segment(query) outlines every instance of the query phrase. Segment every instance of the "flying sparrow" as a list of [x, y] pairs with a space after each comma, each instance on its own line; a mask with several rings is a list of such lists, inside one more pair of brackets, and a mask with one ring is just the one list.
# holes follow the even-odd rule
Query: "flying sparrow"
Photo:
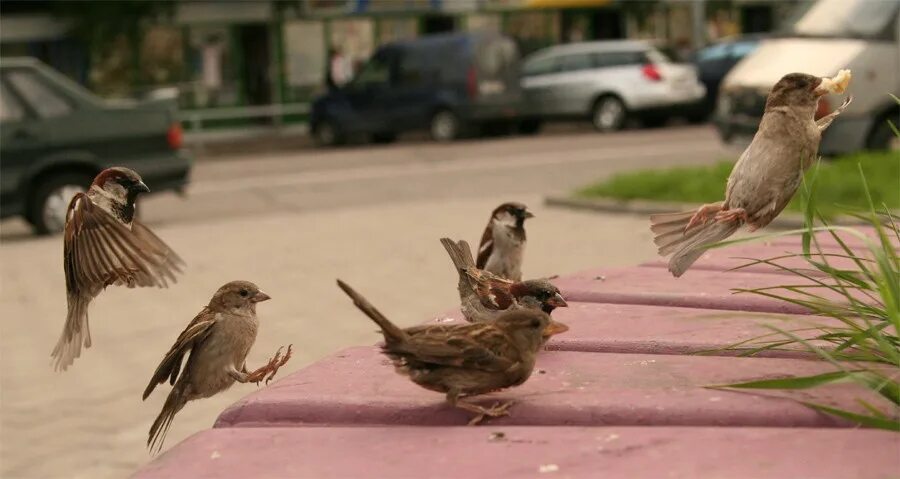
[[[252, 372], [247, 372], [245, 360], [256, 338], [259, 322], [256, 313], [256, 304], [271, 299], [253, 283], [246, 281], [233, 281], [222, 286], [214, 295], [207, 306], [189, 323], [159, 364], [143, 394], [144, 400], [150, 395], [156, 386], [167, 381], [174, 385], [149, 432], [148, 447], [157, 451], [161, 448], [170, 425], [176, 413], [180, 411], [188, 401], [210, 397], [229, 388], [234, 382], [247, 383], [258, 383], [264, 379], [268, 383], [291, 356], [291, 345], [282, 357], [280, 348], [268, 363]], [[183, 357], [190, 354], [182, 370]]]
[[481, 238], [476, 266], [493, 274], [515, 281], [521, 281], [522, 275], [521, 270], [526, 239], [524, 220], [534, 217], [524, 204], [509, 202], [500, 205], [494, 210]]
[[459, 276], [458, 288], [460, 296], [462, 313], [469, 322], [490, 321], [510, 310], [522, 308], [540, 310], [549, 315], [555, 308], [568, 306], [557, 288], [546, 279], [538, 279], [514, 282], [477, 268], [474, 263], [469, 245], [464, 241], [455, 242], [448, 238], [442, 238], [441, 242], [454, 264]]
[[499, 316], [495, 321], [471, 324], [431, 324], [402, 329], [392, 323], [362, 296], [339, 279], [337, 284], [353, 301], [355, 305], [381, 328], [385, 343], [381, 351], [391, 359], [397, 371], [425, 389], [446, 394], [446, 400], [453, 406], [476, 414], [468, 424], [473, 425], [488, 417], [506, 416], [512, 401], [486, 408], [463, 400], [463, 396], [479, 395], [522, 384], [529, 378], [534, 367], [536, 354], [541, 347], [545, 331], [555, 334], [564, 331], [565, 325], [551, 322], [549, 315], [537, 310], [515, 310]]
[[88, 320], [88, 305], [108, 285], [123, 285], [129, 287], [167, 287], [169, 282], [174, 282], [184, 263], [169, 247], [148, 228], [134, 219], [136, 196], [149, 190], [136, 172], [120, 166], [104, 170], [97, 175], [87, 192], [75, 194], [68, 207], [64, 232], [64, 268], [66, 284], [68, 310], [63, 332], [51, 354], [56, 370], [64, 370], [80, 356], [82, 345], [86, 348], [92, 346]]
[[822, 131], [853, 101], [850, 96], [833, 112], [817, 120], [814, 119], [819, 98], [829, 93], [843, 93], [850, 80], [850, 70], [841, 70], [835, 78], [822, 78], [800, 73], [787, 74], [777, 82], [768, 96], [764, 112], [757, 133], [734, 166], [726, 185], [724, 201], [705, 205], [694, 211], [651, 215], [651, 227], [660, 256], [671, 255], [667, 269], [678, 278], [702, 255], [708, 245], [724, 240], [746, 224], [750, 231], [765, 227], [785, 208], [801, 183], [804, 173], [815, 161]]

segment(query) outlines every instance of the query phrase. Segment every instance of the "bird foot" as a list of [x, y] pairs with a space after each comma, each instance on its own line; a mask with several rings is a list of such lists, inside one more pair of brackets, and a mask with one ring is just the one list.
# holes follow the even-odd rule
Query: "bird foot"
[[696, 226], [705, 223], [709, 220], [710, 216], [714, 214], [718, 215], [722, 210], [722, 202], [719, 203], [705, 204], [698, 208], [698, 209], [691, 218], [685, 228], [685, 232]]
[[252, 382], [258, 385], [264, 378], [267, 385], [272, 380], [279, 369], [282, 366], [292, 357], [292, 345], [289, 345], [285, 354], [281, 357], [282, 346], [278, 349], [274, 357], [269, 360], [268, 363], [254, 371], [247, 376], [247, 382]]
[[489, 408], [486, 408], [472, 404], [467, 404], [473, 408], [464, 408], [477, 413], [468, 423], [469, 427], [480, 423], [487, 417], [500, 417], [510, 415], [508, 410], [514, 403], [514, 401], [509, 401], [504, 403], [498, 402]]
[[715, 216], [715, 221], [727, 222], [731, 222], [739, 219], [746, 223], [749, 219], [746, 211], [742, 208], [735, 208], [718, 212]]

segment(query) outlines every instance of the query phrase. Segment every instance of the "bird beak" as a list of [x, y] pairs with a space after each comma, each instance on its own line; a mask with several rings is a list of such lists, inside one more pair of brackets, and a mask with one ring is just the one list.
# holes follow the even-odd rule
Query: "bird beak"
[[562, 296], [558, 293], [547, 300], [545, 304], [556, 307], [567, 307], [568, 305]]
[[261, 291], [258, 291], [251, 299], [252, 303], [256, 303], [264, 301], [271, 299], [271, 297], [267, 294]]
[[551, 319], [550, 323], [547, 327], [543, 332], [543, 337], [548, 338], [555, 335], [565, 332], [569, 330], [569, 326]]
[[525, 219], [534, 218], [535, 216], [534, 214], [529, 211], [526, 210], [522, 212], [522, 217]]
[[815, 96], [820, 97], [825, 95], [831, 92], [830, 83], [831, 82], [827, 82], [820, 78], [818, 83], [816, 87], [814, 87], [813, 92]]
[[131, 190], [135, 192], [142, 193], [146, 193], [150, 192], [150, 190], [146, 184], [141, 181], [131, 187]]

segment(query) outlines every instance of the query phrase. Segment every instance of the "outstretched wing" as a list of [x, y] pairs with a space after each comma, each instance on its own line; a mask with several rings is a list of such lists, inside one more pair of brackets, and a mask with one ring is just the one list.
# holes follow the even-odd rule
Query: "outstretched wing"
[[123, 284], [129, 287], [167, 286], [170, 281], [176, 282], [175, 274], [181, 271], [182, 261], [170, 248], [144, 226], [136, 222], [132, 225], [135, 230], [130, 230], [105, 211], [93, 204], [85, 193], [74, 195], [68, 210], [64, 241], [64, 264], [67, 292], [71, 295], [93, 295], [103, 288], [112, 284]]
[[191, 322], [178, 337], [157, 368], [143, 394], [143, 399], [147, 398], [158, 384], [162, 384], [168, 379], [171, 384], [175, 384], [181, 368], [183, 357], [193, 348], [210, 334], [213, 326], [216, 322], [216, 313], [205, 307]]

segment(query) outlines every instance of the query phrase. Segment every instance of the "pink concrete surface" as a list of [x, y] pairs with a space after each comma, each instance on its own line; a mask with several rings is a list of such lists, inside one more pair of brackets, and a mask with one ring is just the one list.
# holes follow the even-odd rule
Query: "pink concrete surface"
[[[583, 271], [551, 280], [562, 292], [567, 301], [647, 305], [794, 314], [810, 314], [807, 308], [783, 301], [749, 293], [736, 294], [733, 290], [737, 288], [757, 288], [784, 285], [812, 285], [811, 281], [800, 278], [786, 280], [786, 276], [761, 273], [742, 273], [702, 270], [690, 270], [680, 278], [674, 278], [666, 269], [653, 267], [618, 268], [617, 269], [599, 268]], [[839, 299], [837, 295], [819, 289], [815, 291], [833, 299]], [[781, 294], [798, 296], [787, 291], [775, 291]]]
[[871, 430], [833, 429], [641, 427], [504, 427], [453, 427], [231, 428], [207, 430], [192, 436], [136, 473], [134, 478], [149, 479], [181, 477], [198, 478], [470, 478], [513, 479], [533, 477], [599, 478], [720, 478], [739, 479], [778, 478], [859, 479], [895, 477], [900, 467], [900, 434]]
[[[747, 266], [755, 260], [772, 260], [777, 264], [783, 267], [802, 270], [806, 274], [825, 276], [801, 257], [779, 257], [802, 253], [802, 248], [798, 245], [752, 243], [722, 248], [710, 249], [692, 266], [690, 270], [728, 271], [736, 273], [744, 273], [748, 272], [792, 275], [792, 273], [773, 265], [762, 263]], [[845, 252], [836, 246], [830, 245], [821, 248], [826, 255], [840, 255], [838, 256], [828, 256], [823, 259], [820, 255], [812, 255], [813, 260], [820, 263], [826, 262], [833, 267], [854, 270], [858, 268], [852, 260], [839, 256], [845, 256]], [[641, 264], [641, 266], [649, 266], [663, 268], [667, 268], [667, 260], [661, 257]], [[859, 251], [855, 254], [866, 256], [864, 251]]]
[[[739, 342], [774, 333], [764, 325], [771, 325], [780, 329], [794, 331], [802, 337], [812, 336], [815, 332], [797, 330], [825, 325], [836, 326], [842, 324], [830, 318], [806, 315], [802, 316], [767, 313], [739, 312], [685, 308], [619, 304], [570, 302], [569, 307], [557, 309], [552, 315], [555, 319], [569, 326], [569, 332], [552, 337], [546, 346], [548, 350], [656, 354], [707, 354], [715, 356], [737, 356], [757, 346], [746, 346], [733, 350], [722, 350]], [[774, 357], [815, 358], [815, 354], [800, 345], [789, 349], [758, 352], [757, 357]], [[436, 322], [453, 319], [457, 322], [465, 322], [459, 310], [437, 316]], [[774, 340], [778, 336], [766, 340]]]
[[[845, 426], [849, 424], [816, 412], [777, 392], [762, 394], [710, 389], [706, 386], [758, 379], [815, 374], [834, 370], [831, 365], [824, 362], [792, 359], [682, 356], [545, 351], [540, 355], [535, 373], [520, 387], [481, 397], [477, 401], [486, 405], [501, 400], [516, 399], [511, 416], [491, 420], [489, 425], [673, 425], [696, 426]], [[297, 372], [246, 397], [222, 412], [215, 427], [301, 425], [464, 425], [471, 415], [446, 405], [443, 395], [422, 389], [396, 373], [376, 347], [358, 347], [345, 350]], [[862, 398], [882, 407], [884, 400], [853, 384], [835, 384], [796, 393], [791, 396], [862, 412], [855, 399]]]

